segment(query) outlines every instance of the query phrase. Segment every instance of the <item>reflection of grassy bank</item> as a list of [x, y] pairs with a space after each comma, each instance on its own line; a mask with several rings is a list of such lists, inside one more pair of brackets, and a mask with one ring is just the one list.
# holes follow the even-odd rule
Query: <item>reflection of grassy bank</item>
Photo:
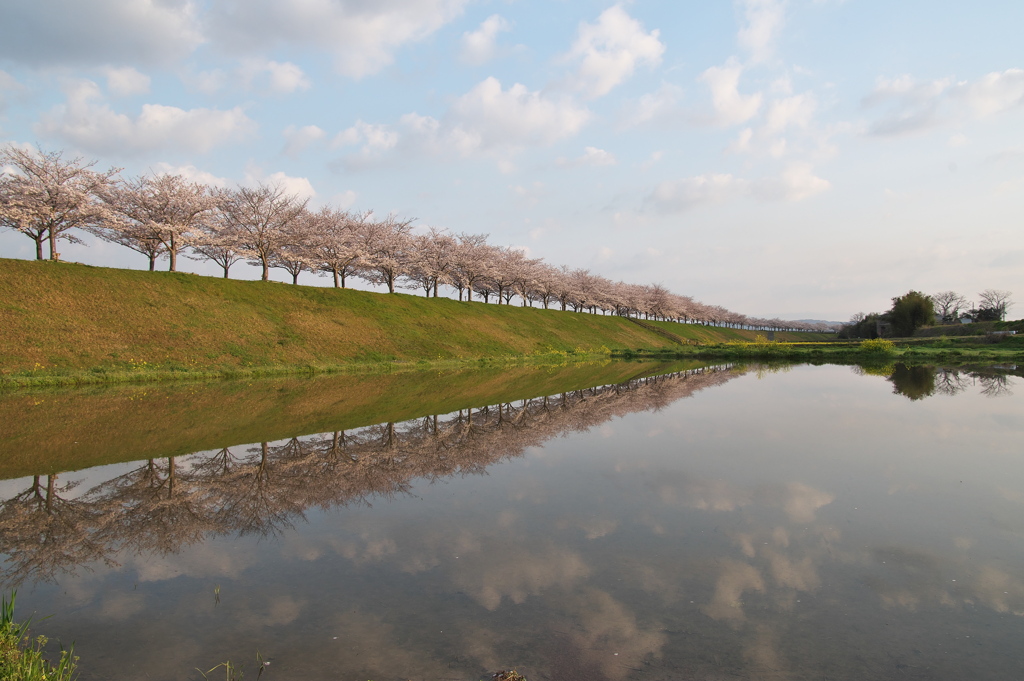
[[172, 456], [244, 443], [274, 440], [304, 434], [343, 430], [383, 422], [396, 422], [428, 414], [442, 414], [468, 407], [547, 395], [599, 385], [623, 382], [636, 377], [696, 366], [700, 362], [604, 362], [518, 366], [490, 365], [472, 369], [284, 378], [242, 381], [220, 381], [211, 384], [167, 383], [142, 386], [98, 386], [87, 388], [20, 391], [0, 397], [0, 422], [5, 424], [4, 438], [0, 442], [0, 478], [53, 473], [121, 461]]

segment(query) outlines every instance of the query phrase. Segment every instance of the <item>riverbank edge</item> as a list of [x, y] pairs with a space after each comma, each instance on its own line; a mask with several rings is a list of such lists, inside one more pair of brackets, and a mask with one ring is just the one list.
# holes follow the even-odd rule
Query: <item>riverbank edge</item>
[[591, 351], [554, 351], [534, 354], [434, 360], [366, 362], [352, 362], [333, 364], [278, 365], [205, 369], [171, 369], [149, 366], [123, 370], [100, 367], [87, 370], [47, 369], [0, 377], [0, 392], [37, 388], [69, 387], [111, 384], [139, 384], [173, 382], [210, 382], [223, 380], [333, 374], [351, 374], [366, 375], [426, 370], [432, 371], [505, 366], [564, 366], [571, 363], [641, 360], [724, 360], [853, 364], [872, 364], [899, 361], [916, 364], [935, 362], [946, 364], [997, 364], [1005, 362], [1024, 363], [1024, 346], [996, 344], [972, 345], [961, 343], [951, 347], [947, 338], [937, 338], [933, 343], [923, 343], [916, 339], [884, 352], [863, 349], [859, 344], [846, 342], [822, 342], [788, 343], [777, 342], [731, 343], [682, 347], [678, 349], [646, 348]]
[[[148, 366], [124, 370], [101, 367], [85, 370], [47, 369], [0, 377], [0, 393], [36, 388], [43, 388], [179, 382], [213, 382], [225, 380], [297, 376], [340, 375], [379, 375], [416, 371], [431, 371], [520, 366], [559, 367], [575, 364], [612, 361], [615, 357], [609, 352], [567, 352], [556, 351], [531, 355], [407, 361], [355, 362], [332, 364], [272, 365], [263, 366], [198, 369], [165, 368]], [[642, 353], [631, 359], [661, 359], [662, 355], [653, 351]], [[697, 359], [687, 355], [685, 359]]]

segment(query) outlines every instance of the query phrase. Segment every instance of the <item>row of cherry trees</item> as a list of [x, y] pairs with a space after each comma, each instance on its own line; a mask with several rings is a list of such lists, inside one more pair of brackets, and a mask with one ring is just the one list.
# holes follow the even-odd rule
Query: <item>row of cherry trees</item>
[[613, 281], [585, 270], [554, 266], [514, 248], [492, 245], [483, 234], [453, 234], [435, 228], [414, 232], [412, 221], [391, 215], [379, 220], [372, 212], [354, 213], [327, 206], [315, 210], [276, 183], [221, 190], [171, 174], [121, 178], [118, 169], [94, 171], [95, 162], [64, 158], [62, 153], [7, 147], [0, 151], [0, 225], [20, 232], [34, 239], [39, 260], [48, 243], [50, 259], [59, 260], [58, 240], [81, 243], [80, 234], [86, 232], [145, 254], [153, 271], [158, 260], [165, 257], [176, 272], [180, 256], [215, 262], [227, 277], [232, 266], [241, 260], [260, 267], [266, 281], [272, 268], [284, 269], [296, 284], [302, 272], [331, 276], [336, 287], [343, 287], [352, 276], [394, 292], [399, 288], [419, 289], [436, 297], [442, 285], [458, 293], [458, 300], [471, 300], [474, 294], [485, 302], [529, 306], [706, 324], [772, 330], [827, 330], [826, 325], [753, 318], [671, 292], [659, 285], [639, 285]]

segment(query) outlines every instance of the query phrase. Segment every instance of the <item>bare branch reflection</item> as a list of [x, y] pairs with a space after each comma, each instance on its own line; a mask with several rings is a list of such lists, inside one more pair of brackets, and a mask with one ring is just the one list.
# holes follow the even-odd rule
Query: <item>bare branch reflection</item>
[[565, 433], [587, 430], [627, 413], [661, 409], [677, 400], [740, 375], [732, 366], [701, 368], [507, 403], [492, 404], [444, 415], [430, 415], [399, 423], [384, 423], [357, 429], [221, 449], [215, 452], [146, 460], [139, 466], [72, 498], [64, 498], [72, 485], [58, 486], [56, 476], [34, 478], [30, 488], [0, 503], [0, 551], [7, 556], [0, 578], [9, 587], [28, 581], [47, 581], [96, 561], [113, 562], [118, 552], [165, 555], [218, 535], [278, 535], [304, 520], [308, 509], [364, 504], [408, 493], [416, 480], [437, 481], [453, 476], [481, 475], [493, 464], [522, 455], [528, 449]]

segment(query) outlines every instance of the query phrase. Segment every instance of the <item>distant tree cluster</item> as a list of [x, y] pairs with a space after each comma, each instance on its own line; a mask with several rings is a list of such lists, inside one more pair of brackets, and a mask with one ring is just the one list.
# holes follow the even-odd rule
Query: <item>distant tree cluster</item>
[[986, 289], [978, 294], [979, 304], [973, 305], [963, 296], [953, 291], [944, 291], [929, 296], [913, 290], [904, 295], [892, 299], [893, 304], [889, 311], [883, 313], [855, 314], [848, 324], [842, 326], [838, 335], [842, 338], [876, 338], [880, 336], [910, 336], [919, 328], [936, 324], [949, 324], [978, 321], [1004, 321], [1009, 308], [1013, 305], [1012, 292], [993, 289]]
[[335, 287], [344, 287], [352, 276], [394, 292], [399, 288], [420, 289], [436, 298], [442, 285], [469, 301], [474, 294], [485, 302], [529, 306], [762, 330], [830, 331], [830, 325], [750, 317], [671, 292], [659, 285], [639, 285], [613, 281], [585, 270], [554, 266], [514, 248], [492, 245], [484, 234], [453, 234], [434, 228], [414, 234], [411, 220], [390, 215], [378, 220], [372, 212], [353, 213], [328, 206], [315, 210], [276, 183], [222, 190], [191, 181], [179, 175], [156, 175], [124, 179], [114, 167], [104, 172], [94, 171], [95, 161], [65, 159], [62, 152], [29, 151], [10, 145], [0, 150], [0, 201], [0, 226], [18, 231], [35, 240], [37, 259], [43, 259], [44, 245], [49, 244], [49, 259], [58, 261], [57, 241], [81, 242], [75, 231], [84, 231], [147, 256], [151, 272], [159, 259], [168, 258], [170, 271], [176, 271], [180, 256], [217, 263], [226, 279], [232, 266], [241, 260], [261, 268], [264, 281], [273, 267], [285, 270], [296, 284], [304, 271], [332, 277]]

